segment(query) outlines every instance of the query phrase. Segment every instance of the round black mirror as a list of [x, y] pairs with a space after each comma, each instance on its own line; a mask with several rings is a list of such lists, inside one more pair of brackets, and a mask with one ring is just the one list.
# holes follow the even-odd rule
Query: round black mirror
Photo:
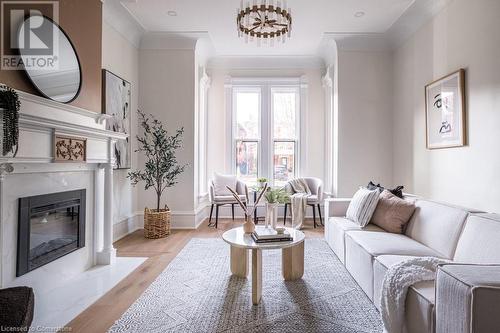
[[49, 18], [44, 16], [29, 16], [20, 25], [18, 32], [18, 47], [20, 56], [24, 65], [25, 72], [38, 91], [44, 96], [50, 99], [64, 103], [72, 102], [79, 94], [82, 80], [80, 63], [74, 47], [67, 35], [56, 23]]

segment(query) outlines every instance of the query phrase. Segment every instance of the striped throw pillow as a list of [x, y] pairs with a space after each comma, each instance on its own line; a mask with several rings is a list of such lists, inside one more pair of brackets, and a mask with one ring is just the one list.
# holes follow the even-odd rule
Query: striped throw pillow
[[369, 223], [376, 208], [379, 198], [379, 193], [378, 189], [373, 190], [369, 190], [365, 188], [360, 188], [355, 194], [352, 199], [350, 203], [345, 217], [358, 224], [362, 227], [365, 227]]

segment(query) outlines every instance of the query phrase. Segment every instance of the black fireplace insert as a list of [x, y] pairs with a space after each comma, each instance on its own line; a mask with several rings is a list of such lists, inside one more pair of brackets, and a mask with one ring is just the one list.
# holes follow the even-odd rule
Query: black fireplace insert
[[19, 203], [18, 244], [17, 251], [17, 267], [16, 276], [20, 276], [85, 246], [85, 207], [86, 189], [56, 193], [20, 198]]

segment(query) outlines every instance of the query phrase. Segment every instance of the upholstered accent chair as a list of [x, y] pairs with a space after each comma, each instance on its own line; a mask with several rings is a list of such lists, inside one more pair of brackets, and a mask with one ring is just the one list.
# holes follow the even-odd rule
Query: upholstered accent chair
[[[231, 194], [223, 193], [217, 193], [215, 184], [213, 179], [209, 184], [209, 198], [211, 205], [210, 215], [209, 220], [209, 226], [215, 226], [216, 229], [218, 225], [219, 207], [226, 205], [231, 205], [232, 211], [232, 218], [234, 221], [234, 206], [238, 204], [235, 198]], [[248, 190], [247, 186], [244, 182], [237, 180], [235, 190], [238, 194], [241, 201], [246, 205], [247, 205], [249, 201], [248, 196]], [[216, 211], [215, 216], [215, 223], [212, 223], [212, 218], [214, 207]]]
[[[302, 179], [306, 182], [312, 194], [307, 198], [307, 205], [312, 207], [313, 211], [313, 218], [314, 228], [316, 228], [318, 224], [316, 221], [316, 208], [317, 206], [319, 217], [319, 225], [323, 225], [321, 210], [321, 204], [323, 200], [323, 184], [321, 179], [313, 177], [303, 177]], [[286, 224], [287, 212], [289, 204], [285, 204], [284, 209], [284, 214], [283, 223]], [[290, 192], [290, 184], [288, 182], [284, 187]]]

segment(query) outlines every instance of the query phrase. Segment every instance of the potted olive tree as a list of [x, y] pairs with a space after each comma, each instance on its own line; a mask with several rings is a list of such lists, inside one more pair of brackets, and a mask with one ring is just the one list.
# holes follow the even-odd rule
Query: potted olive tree
[[177, 183], [177, 178], [184, 170], [187, 165], [179, 165], [176, 156], [176, 152], [182, 145], [183, 128], [177, 130], [175, 135], [169, 135], [168, 131], [164, 128], [162, 123], [151, 115], [147, 115], [139, 110], [138, 111], [140, 124], [143, 130], [142, 136], [138, 135], [137, 139], [140, 147], [135, 151], [144, 153], [146, 160], [143, 170], [137, 170], [128, 173], [128, 178], [130, 178], [133, 186], [142, 181], [145, 183], [145, 191], [152, 187], [156, 193], [156, 209], [145, 208], [144, 217], [144, 234], [146, 238], [160, 238], [165, 237], [170, 234], [170, 211], [167, 205], [160, 209], [161, 203], [162, 195], [166, 188], [173, 186]]

